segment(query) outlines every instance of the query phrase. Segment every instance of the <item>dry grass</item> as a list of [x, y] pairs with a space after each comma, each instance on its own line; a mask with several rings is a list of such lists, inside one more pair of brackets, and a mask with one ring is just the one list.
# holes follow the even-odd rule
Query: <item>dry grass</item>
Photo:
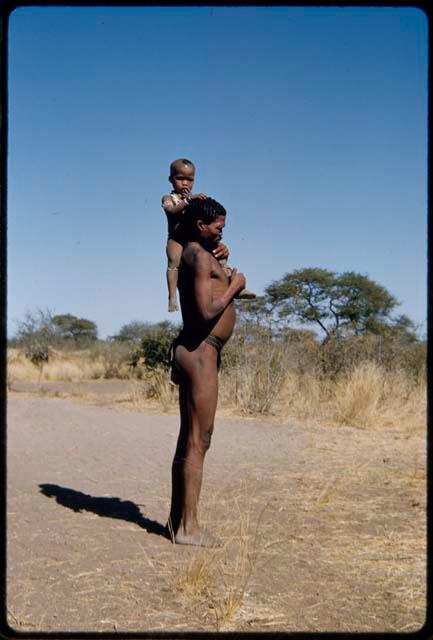
[[336, 423], [364, 427], [371, 424], [377, 412], [384, 393], [384, 376], [379, 366], [372, 362], [366, 362], [358, 366], [347, 375], [342, 376], [335, 384], [332, 395], [332, 409]]
[[331, 391], [328, 403], [328, 415], [338, 424], [349, 425], [363, 428], [381, 425], [389, 427], [396, 426], [417, 430], [425, 428], [426, 412], [426, 388], [424, 380], [413, 381], [404, 371], [388, 372], [373, 362], [367, 362], [358, 366], [352, 371], [338, 379]]
[[177, 387], [170, 383], [168, 372], [161, 368], [147, 371], [141, 379], [132, 381], [132, 389], [130, 393], [130, 400], [137, 410], [145, 410], [149, 405], [149, 400], [156, 400], [161, 410], [165, 413], [167, 413], [177, 406]]
[[[219, 494], [208, 508], [207, 513], [213, 513], [216, 503], [223, 504], [227, 518], [222, 525], [212, 527], [223, 542], [222, 546], [210, 549], [195, 549], [194, 554], [178, 567], [174, 583], [175, 590], [185, 601], [189, 602], [192, 611], [198, 609], [201, 617], [212, 620], [217, 631], [228, 629], [235, 621], [241, 609], [246, 591], [254, 570], [259, 549], [263, 544], [260, 533], [260, 526], [263, 510], [254, 526], [251, 520], [251, 497], [247, 496], [245, 484], [230, 497]], [[206, 523], [206, 514], [202, 520]]]
[[232, 372], [222, 372], [221, 377], [221, 385], [220, 406], [229, 406], [236, 413], [252, 415], [264, 414], [301, 419], [309, 419], [362, 428], [374, 428], [380, 426], [401, 428], [418, 432], [426, 427], [426, 384], [423, 378], [414, 381], [405, 371], [388, 372], [374, 362], [366, 362], [358, 365], [351, 371], [345, 372], [335, 379], [309, 373], [302, 374], [278, 369], [274, 372], [274, 380], [260, 369], [256, 371], [245, 370], [243, 377], [239, 374], [234, 380]]
[[[66, 381], [77, 381], [101, 379], [107, 377], [107, 367], [112, 365], [103, 355], [95, 357], [90, 350], [69, 351], [65, 352], [49, 349], [49, 361], [41, 366], [34, 364], [24, 356], [22, 351], [15, 349], [8, 349], [7, 368], [7, 378], [9, 386], [17, 382], [31, 382]], [[123, 366], [123, 373], [127, 375], [127, 367]]]
[[[426, 427], [426, 384], [423, 374], [416, 379], [401, 368], [391, 372], [372, 361], [362, 362], [334, 377], [326, 376], [314, 370], [306, 371], [304, 366], [298, 371], [284, 349], [270, 347], [264, 354], [259, 350], [249, 352], [248, 358], [241, 357], [234, 367], [223, 368], [220, 374], [219, 407], [241, 415], [274, 415], [281, 418], [294, 417], [362, 428], [393, 427], [419, 432]], [[8, 385], [18, 382], [80, 381], [113, 377], [130, 378], [132, 387], [129, 400], [135, 411], [146, 411], [150, 403], [156, 404], [165, 414], [177, 409], [178, 389], [170, 383], [168, 372], [162, 368], [140, 370], [140, 379], [134, 376], [120, 355], [117, 360], [105, 350], [94, 354], [89, 350], [70, 352], [51, 351], [49, 362], [40, 367], [32, 364], [19, 350], [9, 349], [8, 354]]]
[[240, 349], [240, 355], [238, 363], [233, 367], [221, 372], [220, 379], [220, 394], [222, 402], [234, 405], [239, 413], [246, 415], [261, 414], [271, 414], [283, 388], [288, 373], [286, 363], [285, 351], [271, 345], [265, 350], [254, 349], [250, 350]]

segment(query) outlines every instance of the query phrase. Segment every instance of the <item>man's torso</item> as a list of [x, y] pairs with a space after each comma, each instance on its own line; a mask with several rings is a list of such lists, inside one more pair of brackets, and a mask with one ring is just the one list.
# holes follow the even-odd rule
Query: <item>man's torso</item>
[[[198, 311], [194, 288], [197, 267], [196, 252], [206, 252], [204, 248], [196, 242], [189, 242], [185, 246], [180, 267], [178, 284], [183, 321], [185, 331], [205, 337], [211, 333], [221, 339], [224, 344], [231, 336], [234, 328], [236, 317], [236, 310], [232, 301], [217, 318], [209, 322], [204, 322]], [[211, 260], [211, 269], [209, 274], [211, 290], [211, 294], [214, 299], [222, 296], [230, 284], [227, 276], [217, 260], [209, 253]]]

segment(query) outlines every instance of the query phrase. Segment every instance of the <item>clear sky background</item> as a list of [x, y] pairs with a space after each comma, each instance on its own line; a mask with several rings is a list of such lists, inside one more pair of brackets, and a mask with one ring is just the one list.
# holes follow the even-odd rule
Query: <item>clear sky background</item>
[[8, 331], [11, 336], [26, 312], [46, 307], [55, 313], [69, 313], [95, 321], [103, 339], [131, 321], [181, 320], [179, 313], [168, 314], [165, 274], [166, 223], [160, 196], [169, 192], [168, 166], [177, 157], [188, 157], [197, 164], [196, 189], [217, 198], [229, 211], [224, 240], [231, 249], [230, 263], [246, 273], [248, 287], [261, 294], [271, 281], [294, 269], [316, 266], [337, 271], [356, 270], [385, 286], [402, 303], [395, 313], [405, 313], [426, 328], [427, 220], [427, 17], [416, 8], [216, 7], [22, 7], [9, 16], [8, 285]]

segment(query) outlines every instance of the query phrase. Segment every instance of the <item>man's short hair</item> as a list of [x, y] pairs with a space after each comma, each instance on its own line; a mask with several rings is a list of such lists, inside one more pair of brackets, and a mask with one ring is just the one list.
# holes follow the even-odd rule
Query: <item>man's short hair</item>
[[197, 221], [202, 220], [205, 224], [209, 224], [216, 220], [220, 216], [226, 216], [226, 210], [219, 202], [209, 197], [205, 199], [198, 198], [191, 200], [185, 210], [181, 222], [183, 230], [187, 239], [194, 237], [197, 233]]
[[175, 175], [178, 171], [179, 169], [179, 165], [185, 165], [191, 168], [195, 171], [195, 166], [193, 162], [185, 158], [181, 158], [173, 161], [170, 165], [170, 176], [171, 176]]

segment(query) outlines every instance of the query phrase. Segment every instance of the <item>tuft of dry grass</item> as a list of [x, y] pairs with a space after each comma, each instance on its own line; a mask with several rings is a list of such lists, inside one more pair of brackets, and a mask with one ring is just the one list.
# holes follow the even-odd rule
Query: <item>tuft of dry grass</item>
[[317, 376], [310, 374], [298, 374], [294, 372], [289, 372], [285, 379], [280, 398], [284, 403], [285, 410], [291, 414], [301, 418], [307, 418], [316, 417], [320, 411], [321, 404], [324, 393], [324, 381]]
[[335, 384], [333, 391], [332, 408], [336, 423], [361, 427], [369, 426], [376, 414], [383, 395], [383, 373], [380, 367], [373, 362], [367, 362], [359, 365], [347, 375], [342, 376]]
[[156, 400], [164, 413], [167, 413], [176, 406], [178, 394], [177, 387], [170, 383], [169, 374], [164, 368], [156, 368], [147, 370], [141, 380], [132, 381], [132, 387], [130, 395], [130, 399], [137, 410], [144, 409], [148, 406], [150, 400]]
[[241, 414], [273, 414], [287, 376], [287, 370], [284, 350], [271, 346], [266, 351], [254, 350], [240, 352], [242, 356], [236, 366], [231, 368], [227, 371], [222, 371], [220, 378], [221, 398], [225, 401], [234, 405]]
[[334, 419], [336, 423], [363, 428], [376, 426], [380, 424], [388, 427], [399, 426], [413, 431], [425, 428], [426, 412], [426, 385], [422, 378], [416, 381], [411, 378], [403, 371], [388, 372], [373, 362], [367, 362], [357, 366], [354, 370], [343, 375], [337, 380], [331, 391], [328, 406], [329, 415]]
[[210, 588], [214, 577], [215, 569], [214, 557], [206, 555], [202, 555], [198, 557], [194, 557], [183, 567], [175, 581], [175, 588], [188, 598], [200, 598], [209, 594]]
[[[217, 526], [217, 534], [223, 542], [222, 546], [210, 549], [194, 549], [198, 553], [182, 563], [178, 570], [174, 583], [174, 589], [194, 607], [199, 603], [204, 611], [204, 617], [213, 618], [217, 632], [226, 629], [235, 619], [242, 605], [247, 587], [255, 567], [260, 538], [259, 527], [264, 508], [259, 516], [255, 527], [251, 521], [251, 499], [246, 498], [246, 491], [243, 487], [240, 492], [235, 493], [230, 506], [221, 494], [218, 499], [218, 503], [225, 502], [227, 517], [223, 525]], [[212, 506], [208, 509], [212, 512]]]

